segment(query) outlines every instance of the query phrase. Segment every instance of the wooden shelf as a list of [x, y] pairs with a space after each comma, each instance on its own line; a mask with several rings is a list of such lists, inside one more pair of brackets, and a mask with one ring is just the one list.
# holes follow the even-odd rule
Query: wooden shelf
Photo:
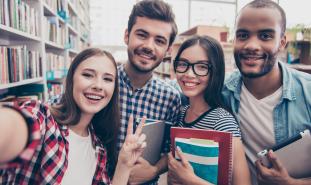
[[41, 39], [40, 37], [18, 30], [14, 28], [10, 27], [0, 24], [0, 27], [1, 37], [4, 37], [10, 40], [25, 40], [40, 41]]
[[41, 76], [40, 78], [28, 79], [17, 82], [15, 82], [7, 84], [0, 85], [0, 90], [3, 89], [5, 89], [19, 86], [29, 84], [41, 82], [43, 81], [43, 79]]
[[65, 47], [56, 43], [49, 41], [45, 41], [45, 44], [46, 48], [56, 49], [60, 50], [64, 50], [65, 48]]

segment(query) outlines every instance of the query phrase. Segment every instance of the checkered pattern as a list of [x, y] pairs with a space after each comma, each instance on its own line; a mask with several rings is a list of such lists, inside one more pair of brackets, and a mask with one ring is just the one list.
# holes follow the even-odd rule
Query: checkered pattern
[[[178, 91], [167, 83], [159, 78], [153, 77], [147, 82], [143, 88], [133, 91], [130, 80], [124, 70], [124, 66], [122, 65], [118, 67], [120, 97], [120, 106], [121, 124], [120, 133], [118, 139], [118, 149], [120, 150], [125, 139], [128, 122], [130, 115], [133, 114], [134, 118], [141, 118], [145, 116], [150, 119], [169, 121], [173, 123], [176, 122], [180, 107], [180, 95]], [[162, 152], [169, 152], [169, 145], [166, 144]], [[169, 137], [167, 137], [166, 142], [169, 142]]]
[[[37, 184], [45, 184], [54, 185], [61, 184], [62, 179], [67, 168], [68, 162], [68, 143], [65, 137], [68, 136], [68, 127], [57, 124], [51, 115], [48, 107], [36, 101], [31, 101], [26, 103], [19, 109], [24, 117], [31, 117], [33, 121], [28, 121], [29, 135], [29, 140], [27, 146], [17, 159], [1, 167], [0, 172], [0, 184], [16, 184], [20, 185]], [[93, 143], [96, 148], [96, 154], [98, 159], [95, 174], [92, 181], [92, 185], [99, 184], [111, 184], [110, 180], [107, 174], [106, 167], [107, 155], [99, 140], [95, 135], [93, 130], [91, 127], [90, 131]]]

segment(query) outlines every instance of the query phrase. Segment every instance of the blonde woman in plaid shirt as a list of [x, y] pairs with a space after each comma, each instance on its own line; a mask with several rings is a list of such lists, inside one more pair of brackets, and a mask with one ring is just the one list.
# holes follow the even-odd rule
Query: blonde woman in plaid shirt
[[30, 101], [19, 107], [11, 107], [5, 106], [0, 109], [0, 184], [16, 184], [20, 185], [31, 184], [111, 184], [127, 184], [130, 172], [146, 145], [144, 141], [145, 137], [141, 132], [141, 123], [133, 135], [133, 117], [130, 118], [126, 139], [117, 159], [116, 150], [117, 134], [119, 130], [118, 81], [116, 64], [111, 54], [96, 48], [91, 48], [83, 51], [74, 59], [69, 69], [65, 85], [66, 89], [61, 101], [58, 105], [50, 107], [37, 101]]

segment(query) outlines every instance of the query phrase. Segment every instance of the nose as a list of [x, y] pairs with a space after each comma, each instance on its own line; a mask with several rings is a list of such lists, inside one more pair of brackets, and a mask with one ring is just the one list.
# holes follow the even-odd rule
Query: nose
[[92, 89], [99, 91], [100, 91], [103, 89], [104, 83], [103, 85], [103, 80], [100, 78], [95, 78], [92, 85]]
[[144, 45], [145, 48], [152, 52], [154, 49], [154, 44], [155, 44], [153, 39], [151, 38], [149, 38], [145, 40]]
[[185, 74], [190, 77], [196, 77], [195, 73], [194, 72], [193, 66], [189, 66], [189, 67]]
[[245, 42], [244, 49], [252, 51], [256, 51], [260, 49], [260, 42], [257, 38], [256, 36], [252, 36], [251, 38], [246, 41]]

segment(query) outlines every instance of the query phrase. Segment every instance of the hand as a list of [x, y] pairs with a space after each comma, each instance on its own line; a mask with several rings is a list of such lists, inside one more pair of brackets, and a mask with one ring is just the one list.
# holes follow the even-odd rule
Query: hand
[[[169, 153], [168, 158], [168, 169], [169, 167], [168, 176], [168, 180], [169, 184], [188, 184], [187, 181], [188, 183], [190, 179], [195, 179], [192, 177], [196, 177], [196, 175], [195, 175], [192, 167], [188, 160], [185, 157], [182, 152], [178, 147], [175, 154], [180, 158], [181, 162], [178, 161], [173, 157], [171, 152]], [[182, 182], [184, 183], [179, 183]]]
[[273, 150], [270, 150], [267, 155], [268, 159], [271, 162], [272, 166], [270, 169], [264, 166], [263, 165], [260, 160], [257, 160], [255, 164], [256, 164], [257, 170], [257, 176], [258, 182], [259, 184], [270, 185], [280, 185], [278, 184], [286, 185], [290, 185], [294, 179], [290, 177], [287, 171], [280, 161], [272, 151]]
[[140, 132], [142, 132], [142, 126], [144, 125], [146, 118], [143, 118], [141, 122], [137, 128], [134, 134], [133, 133], [133, 116], [130, 116], [129, 122], [128, 124], [127, 133], [124, 144], [123, 145], [121, 149], [119, 154], [118, 161], [121, 164], [125, 165], [129, 168], [133, 168], [138, 159], [141, 155], [146, 145], [146, 144], [145, 140], [146, 136]]
[[153, 166], [147, 161], [144, 158], [140, 157], [135, 165], [132, 170], [130, 175], [129, 182], [130, 185], [142, 184], [143, 183], [153, 179], [157, 176], [157, 167]]

